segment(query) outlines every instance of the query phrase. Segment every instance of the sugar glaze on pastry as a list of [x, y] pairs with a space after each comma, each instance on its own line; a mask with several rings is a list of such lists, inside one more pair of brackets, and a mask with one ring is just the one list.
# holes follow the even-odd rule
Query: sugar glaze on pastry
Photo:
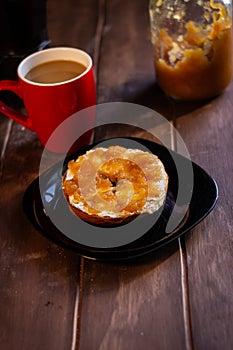
[[117, 224], [129, 221], [140, 214], [151, 214], [158, 210], [163, 204], [166, 198], [168, 183], [168, 177], [163, 164], [155, 154], [137, 149], [129, 149], [118, 146], [111, 146], [107, 148], [99, 147], [86, 152], [84, 155], [79, 156], [77, 160], [71, 160], [68, 164], [68, 168], [63, 178], [63, 191], [66, 198], [72, 211], [81, 218], [89, 222], [97, 224]]

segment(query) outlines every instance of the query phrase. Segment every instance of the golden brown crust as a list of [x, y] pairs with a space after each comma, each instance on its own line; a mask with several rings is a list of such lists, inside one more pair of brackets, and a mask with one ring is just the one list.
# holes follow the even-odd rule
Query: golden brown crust
[[62, 182], [63, 192], [72, 212], [81, 219], [95, 225], [104, 226], [112, 226], [121, 225], [129, 222], [139, 215], [144, 214], [152, 213], [156, 211], [163, 205], [166, 195], [168, 183], [168, 177], [161, 161], [153, 154], [134, 149], [128, 149], [117, 146], [112, 146], [107, 149], [103, 148], [96, 148], [79, 157], [76, 161], [70, 161]]

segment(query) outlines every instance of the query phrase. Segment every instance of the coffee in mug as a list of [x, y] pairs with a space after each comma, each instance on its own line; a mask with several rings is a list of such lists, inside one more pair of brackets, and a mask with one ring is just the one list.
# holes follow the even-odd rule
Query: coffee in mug
[[[23, 114], [0, 101], [0, 112], [33, 131], [35, 131], [44, 148], [50, 137], [59, 125], [78, 111], [96, 105], [96, 94], [93, 63], [91, 57], [85, 52], [76, 48], [64, 47], [56, 47], [47, 49], [34, 53], [27, 57], [19, 64], [17, 72], [19, 81], [7, 80], [0, 81], [0, 91], [8, 90], [13, 92], [19, 96], [23, 101], [27, 114]], [[75, 133], [79, 134], [77, 130], [90, 130], [90, 132], [82, 136], [80, 146], [84, 146], [90, 143], [93, 133], [95, 116], [91, 112], [88, 118], [77, 120], [75, 130], [71, 129], [65, 131], [57, 141], [53, 145], [51, 151], [62, 152], [65, 144], [71, 139]]]
[[86, 66], [79, 62], [68, 60], [53, 60], [55, 61], [46, 62], [38, 65], [34, 67], [26, 74], [25, 78], [33, 82], [47, 84], [62, 82], [72, 79], [80, 75], [86, 70]]

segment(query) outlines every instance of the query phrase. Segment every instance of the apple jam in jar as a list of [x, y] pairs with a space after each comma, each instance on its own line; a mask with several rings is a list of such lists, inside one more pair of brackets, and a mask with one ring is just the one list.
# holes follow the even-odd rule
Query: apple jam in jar
[[231, 81], [233, 72], [232, 52], [232, 4], [231, 0], [224, 0], [220, 1], [210, 0], [151, 0], [149, 9], [150, 13], [152, 41], [154, 49], [154, 57], [156, 76], [157, 82], [166, 94], [176, 99], [187, 100], [206, 99], [220, 94], [228, 85]]

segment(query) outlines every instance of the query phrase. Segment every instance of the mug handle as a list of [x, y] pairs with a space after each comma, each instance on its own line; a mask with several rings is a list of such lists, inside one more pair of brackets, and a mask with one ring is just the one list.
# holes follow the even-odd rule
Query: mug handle
[[[11, 118], [25, 127], [33, 131], [31, 122], [28, 116], [24, 115], [24, 114], [17, 111], [4, 103], [5, 102], [0, 101], [0, 112], [5, 115]], [[10, 91], [18, 95], [22, 100], [22, 96], [19, 82], [11, 80], [4, 80], [0, 81], [0, 91]]]

